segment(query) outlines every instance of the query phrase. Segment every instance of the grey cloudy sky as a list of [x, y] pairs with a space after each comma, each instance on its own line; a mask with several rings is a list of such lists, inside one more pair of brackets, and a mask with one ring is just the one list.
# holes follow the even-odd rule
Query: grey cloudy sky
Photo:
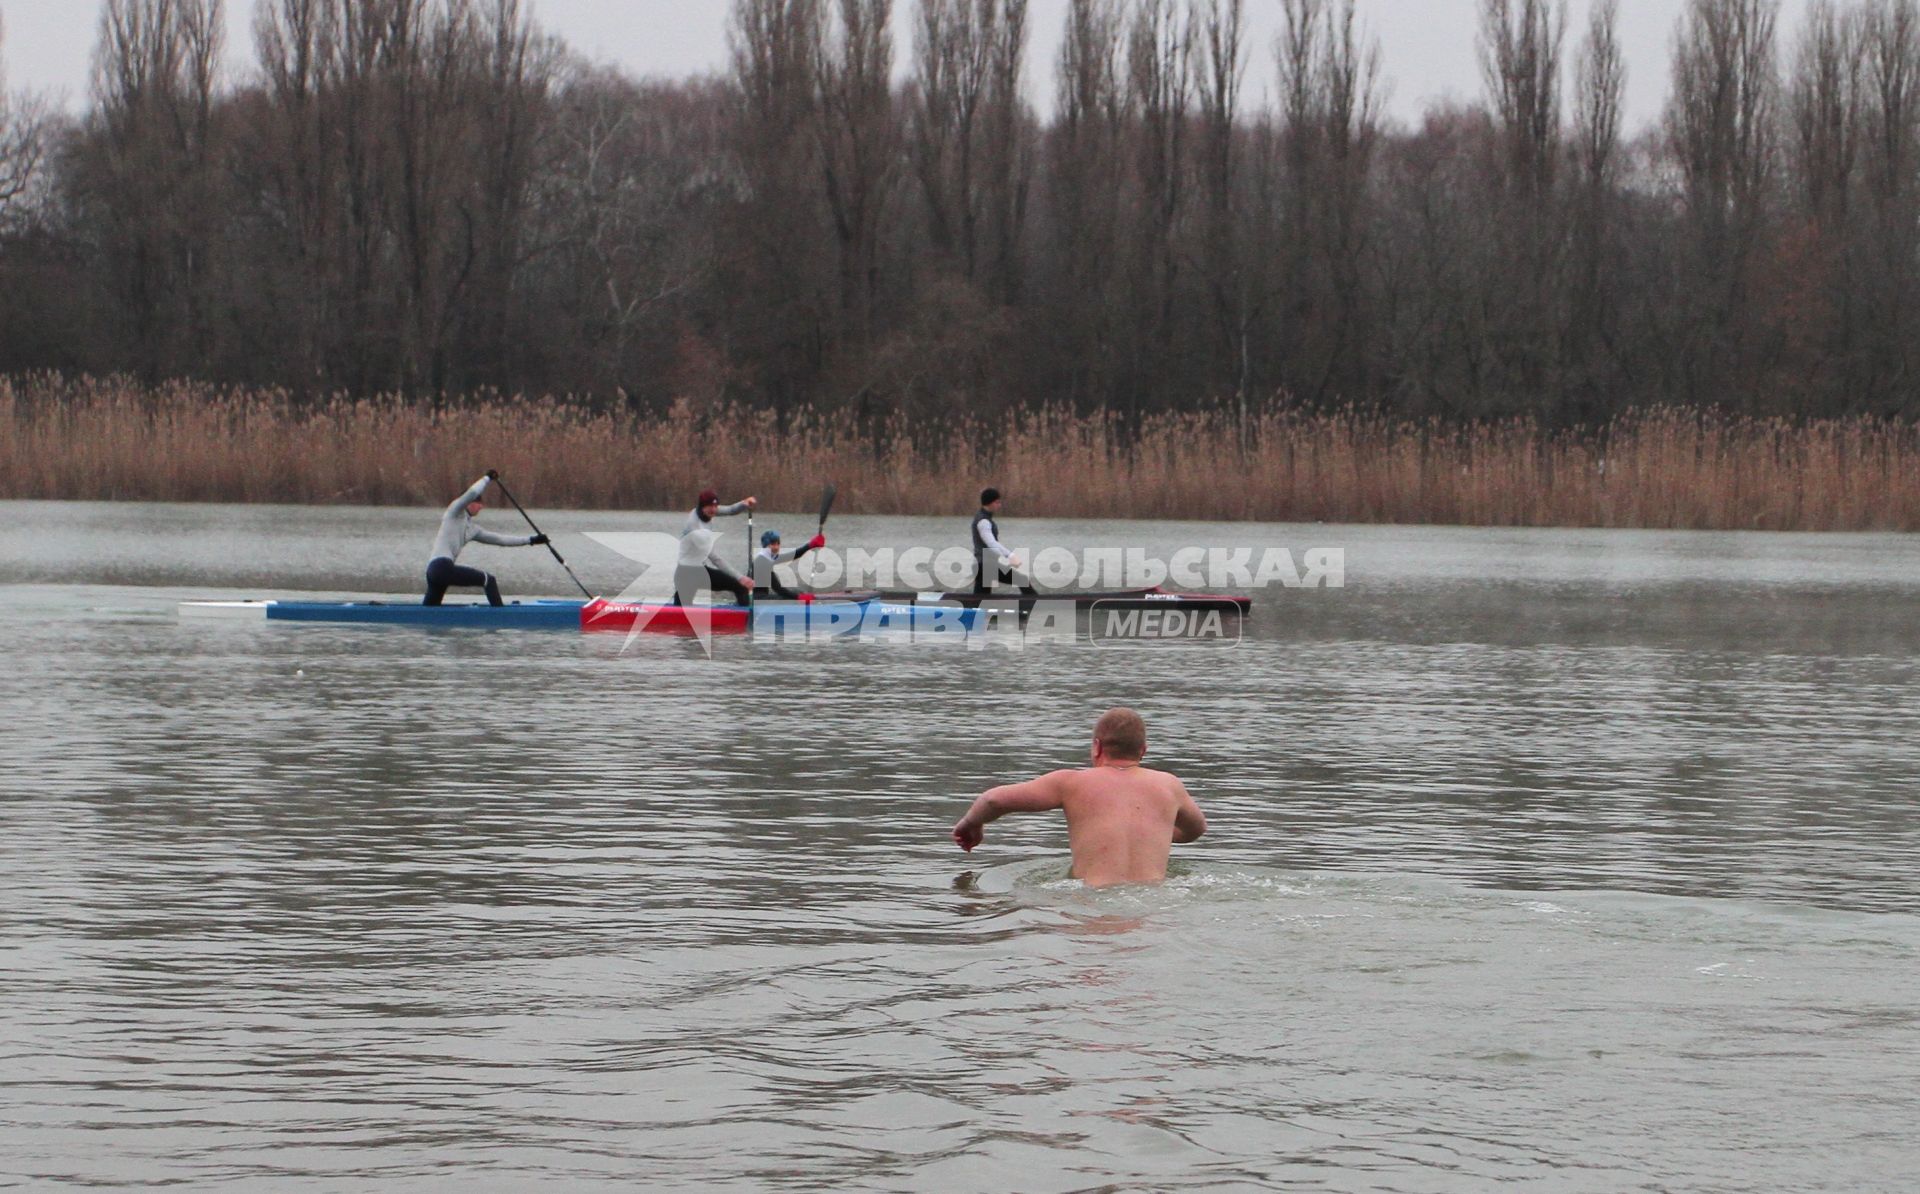
[[[620, 65], [634, 74], [679, 76], [724, 68], [726, 57], [726, 0], [528, 0], [539, 23], [588, 57]], [[1474, 21], [1480, 0], [1360, 0], [1361, 21], [1380, 44], [1392, 115], [1409, 120], [1436, 98], [1472, 99], [1480, 92]], [[88, 0], [0, 0], [5, 26], [4, 62], [9, 86], [51, 93], [72, 109], [84, 105], [99, 5]], [[1629, 64], [1628, 118], [1635, 127], [1655, 119], [1664, 99], [1672, 34], [1684, 0], [1621, 0], [1620, 33]], [[1050, 107], [1052, 65], [1068, 0], [1031, 0], [1028, 92], [1039, 106]], [[1252, 49], [1246, 95], [1253, 100], [1270, 90], [1274, 67], [1269, 49], [1280, 25], [1280, 0], [1248, 0], [1247, 11]], [[228, 0], [229, 54], [234, 72], [246, 72], [251, 56], [251, 0]], [[1811, 0], [1782, 0], [1782, 32], [1789, 45]], [[896, 8], [904, 61], [913, 0], [900, 0]], [[1574, 41], [1584, 21], [1589, 0], [1572, 0]]]

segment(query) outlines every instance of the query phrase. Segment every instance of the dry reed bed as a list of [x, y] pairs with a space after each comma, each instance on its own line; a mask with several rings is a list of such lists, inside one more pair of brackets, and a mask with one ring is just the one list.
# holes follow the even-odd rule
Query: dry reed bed
[[1399, 421], [1360, 412], [1199, 413], [1153, 417], [1131, 438], [1111, 420], [1046, 410], [996, 425], [917, 435], [904, 424], [863, 432], [848, 418], [809, 412], [779, 424], [768, 412], [674, 410], [661, 418], [600, 411], [573, 401], [486, 397], [430, 406], [386, 398], [300, 404], [285, 396], [179, 383], [147, 389], [122, 380], [39, 375], [0, 381], [0, 497], [439, 505], [486, 467], [499, 467], [523, 502], [548, 508], [676, 509], [709, 484], [730, 495], [753, 492], [774, 509], [809, 509], [826, 479], [839, 484], [843, 511], [944, 514], [968, 507], [981, 484], [999, 484], [1023, 515], [1249, 520], [1796, 530], [1920, 530], [1920, 435], [1912, 425], [1866, 418], [1798, 423], [1666, 410], [1634, 414], [1587, 433], [1551, 433], [1525, 421], [1469, 425]]

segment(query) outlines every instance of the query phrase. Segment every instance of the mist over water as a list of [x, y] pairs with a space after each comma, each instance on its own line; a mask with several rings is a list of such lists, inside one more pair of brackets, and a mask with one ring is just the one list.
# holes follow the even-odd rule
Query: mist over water
[[[433, 511], [9, 504], [0, 541], [0, 1185], [301, 1189], [752, 1188], [1465, 1190], [1510, 1180], [1559, 1191], [1908, 1189], [1920, 1112], [1920, 811], [1916, 811], [1920, 547], [1907, 538], [1007, 522], [1018, 543], [1344, 547], [1347, 589], [1261, 592], [1238, 648], [1054, 645], [1023, 651], [717, 640], [712, 659], [685, 640], [180, 621], [183, 597], [409, 592], [433, 530]], [[1049, 818], [1001, 821], [970, 857], [945, 832], [980, 788], [1079, 761], [1093, 716], [1119, 702], [1147, 713], [1153, 761], [1182, 774], [1212, 822], [1163, 887], [1090, 892], [1066, 878], [1064, 827]], [[615, 592], [630, 578], [574, 531], [666, 528], [680, 515], [539, 515], [589, 586]], [[964, 520], [834, 518], [837, 546], [947, 545]], [[515, 596], [562, 595], [568, 581], [540, 554], [469, 549]]]

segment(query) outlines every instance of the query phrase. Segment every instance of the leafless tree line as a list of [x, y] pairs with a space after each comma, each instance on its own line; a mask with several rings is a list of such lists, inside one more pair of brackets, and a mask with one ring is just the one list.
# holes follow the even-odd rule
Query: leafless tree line
[[1610, 0], [1571, 29], [1567, 0], [1480, 0], [1481, 102], [1433, 107], [1411, 128], [1383, 118], [1381, 59], [1349, 0], [1274, 0], [1284, 20], [1272, 45], [1248, 36], [1246, 0], [1070, 0], [1046, 119], [1023, 98], [1046, 79], [1028, 60], [1027, 0], [734, 0], [730, 68], [718, 78], [642, 82], [586, 63], [538, 28], [522, 0], [263, 0], [255, 20], [253, 66], [239, 82], [221, 78], [221, 0], [105, 0], [90, 111], [61, 124], [25, 98], [0, 107], [0, 368], [118, 370], [325, 391], [437, 393], [486, 387], [665, 403], [732, 401], [933, 416], [1053, 402], [1138, 416], [1191, 406], [1355, 403], [1421, 416], [1533, 415], [1556, 424], [1596, 422], [1631, 406], [1674, 403], [1787, 414], [1920, 413], [1920, 0], [1819, 0], [1800, 29], [1782, 29], [1776, 0], [1687, 0], [1674, 34], [1669, 105], [1660, 126], [1631, 137], [1621, 120], [1625, 70]]

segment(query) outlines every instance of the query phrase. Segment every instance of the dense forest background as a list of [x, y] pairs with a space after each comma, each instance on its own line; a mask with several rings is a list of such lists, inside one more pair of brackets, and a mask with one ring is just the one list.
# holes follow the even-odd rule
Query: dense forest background
[[[261, 0], [250, 67], [225, 78], [220, 0], [107, 0], [101, 11], [90, 110], [68, 119], [16, 95], [0, 115], [0, 372], [120, 373], [322, 394], [562, 393], [646, 409], [717, 402], [910, 418], [1055, 405], [1127, 419], [1168, 409], [1355, 405], [1410, 418], [1532, 417], [1549, 426], [1594, 425], [1636, 408], [1675, 405], [1757, 415], [1920, 415], [1920, 14], [1914, 0], [1819, 3], [1801, 28], [1781, 29], [1774, 0], [1684, 0], [1677, 17], [1667, 114], [1658, 126], [1629, 138], [1621, 123], [1623, 66], [1610, 2], [1575, 29], [1561, 0], [1483, 0], [1483, 100], [1431, 109], [1411, 128], [1383, 119], [1380, 58], [1346, 0], [1288, 0], [1275, 44], [1248, 44], [1241, 0], [1072, 0], [1057, 62], [1028, 62], [1025, 0], [734, 0], [731, 69], [721, 77], [645, 82], [590, 65], [540, 29], [522, 0]], [[1055, 96], [1045, 117], [1021, 99], [1038, 71]], [[897, 23], [910, 25], [908, 62], [895, 62]]]

